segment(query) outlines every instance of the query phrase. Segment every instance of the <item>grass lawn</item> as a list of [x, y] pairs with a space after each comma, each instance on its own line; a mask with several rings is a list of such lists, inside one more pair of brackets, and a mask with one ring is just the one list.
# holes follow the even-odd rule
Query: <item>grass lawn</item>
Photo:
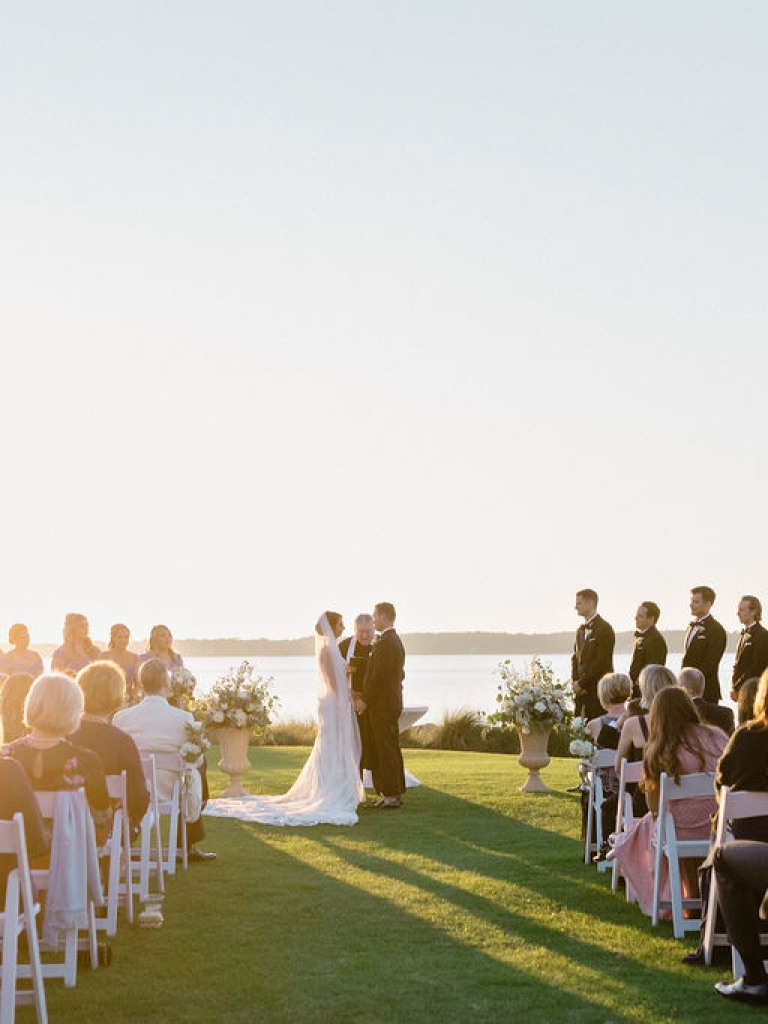
[[[48, 982], [49, 1010], [52, 1022], [189, 1021], [506, 1021], [519, 1016], [528, 1021], [673, 1021], [746, 1020], [755, 1011], [726, 1003], [712, 991], [714, 981], [727, 975], [722, 969], [684, 969], [679, 960], [695, 941], [674, 941], [670, 923], [652, 930], [649, 921], [610, 889], [610, 878], [581, 863], [578, 796], [563, 792], [576, 779], [575, 760], [555, 759], [542, 775], [558, 791], [546, 796], [517, 792], [525, 774], [513, 756], [409, 750], [405, 761], [422, 782], [399, 812], [363, 812], [358, 827], [279, 828], [208, 818], [206, 847], [218, 851], [217, 862], [198, 865], [168, 881], [164, 928], [153, 932], [122, 924], [113, 943], [113, 966], [96, 972], [82, 971], [74, 991]], [[307, 755], [307, 748], [250, 748], [253, 769], [245, 784], [253, 792], [281, 792], [289, 786]], [[224, 785], [214, 749], [208, 753], [214, 796]], [[17, 1015], [22, 1022], [34, 1018], [26, 1008]]]

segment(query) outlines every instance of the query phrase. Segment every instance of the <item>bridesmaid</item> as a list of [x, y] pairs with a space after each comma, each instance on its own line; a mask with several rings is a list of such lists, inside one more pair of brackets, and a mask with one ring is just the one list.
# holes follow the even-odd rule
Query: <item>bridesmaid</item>
[[137, 701], [141, 696], [138, 690], [137, 673], [140, 662], [139, 656], [128, 649], [131, 634], [127, 626], [120, 623], [111, 626], [108, 649], [103, 656], [103, 660], [107, 660], [117, 665], [123, 670], [126, 684], [126, 697], [129, 704]]
[[8, 675], [22, 673], [30, 675], [33, 679], [42, 674], [44, 670], [42, 658], [37, 652], [29, 649], [30, 637], [26, 624], [17, 623], [10, 627], [8, 635], [8, 642], [13, 645], [11, 649], [0, 657], [0, 671]]
[[147, 652], [140, 657], [142, 662], [153, 659], [157, 659], [163, 662], [168, 670], [172, 671], [183, 667], [183, 661], [181, 655], [173, 649], [173, 637], [168, 627], [164, 625], [156, 625], [151, 628], [148, 643]]
[[65, 618], [63, 630], [63, 638], [64, 642], [53, 654], [51, 670], [55, 673], [63, 673], [74, 677], [80, 670], [95, 660], [99, 659], [101, 652], [93, 643], [89, 635], [89, 625], [86, 616], [78, 613], [68, 613]]

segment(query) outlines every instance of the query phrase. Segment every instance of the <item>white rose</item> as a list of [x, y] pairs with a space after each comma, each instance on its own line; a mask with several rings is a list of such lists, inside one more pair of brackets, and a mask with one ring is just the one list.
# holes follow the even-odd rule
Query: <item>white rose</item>
[[212, 713], [211, 718], [213, 722], [219, 724], [224, 722], [225, 718], [224, 712], [218, 708]]
[[546, 705], [543, 701], [539, 700], [534, 705], [534, 709], [540, 713], [544, 713], [547, 709]]

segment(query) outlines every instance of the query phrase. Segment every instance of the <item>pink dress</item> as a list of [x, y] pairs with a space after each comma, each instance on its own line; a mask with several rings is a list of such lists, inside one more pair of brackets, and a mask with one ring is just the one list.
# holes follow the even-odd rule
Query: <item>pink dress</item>
[[[617, 835], [613, 849], [613, 853], [643, 912], [650, 916], [652, 912], [654, 851], [653, 840], [656, 830], [656, 817], [650, 812], [636, 821], [628, 832]], [[717, 806], [713, 783], [713, 796], [691, 798], [674, 802], [670, 807], [679, 839], [708, 839], [711, 829], [711, 816], [716, 812]], [[714, 771], [728, 740], [727, 735], [715, 727], [696, 726], [704, 750], [705, 764], [701, 766], [696, 756], [683, 747], [679, 753], [683, 775]], [[662, 859], [662, 899], [670, 899], [666, 860]]]

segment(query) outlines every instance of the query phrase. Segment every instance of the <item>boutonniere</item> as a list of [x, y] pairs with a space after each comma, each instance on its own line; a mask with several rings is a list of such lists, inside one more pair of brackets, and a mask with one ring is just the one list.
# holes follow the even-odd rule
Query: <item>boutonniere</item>
[[591, 639], [592, 633], [592, 628], [590, 627], [586, 627], [584, 633], [584, 638], [585, 642]]

